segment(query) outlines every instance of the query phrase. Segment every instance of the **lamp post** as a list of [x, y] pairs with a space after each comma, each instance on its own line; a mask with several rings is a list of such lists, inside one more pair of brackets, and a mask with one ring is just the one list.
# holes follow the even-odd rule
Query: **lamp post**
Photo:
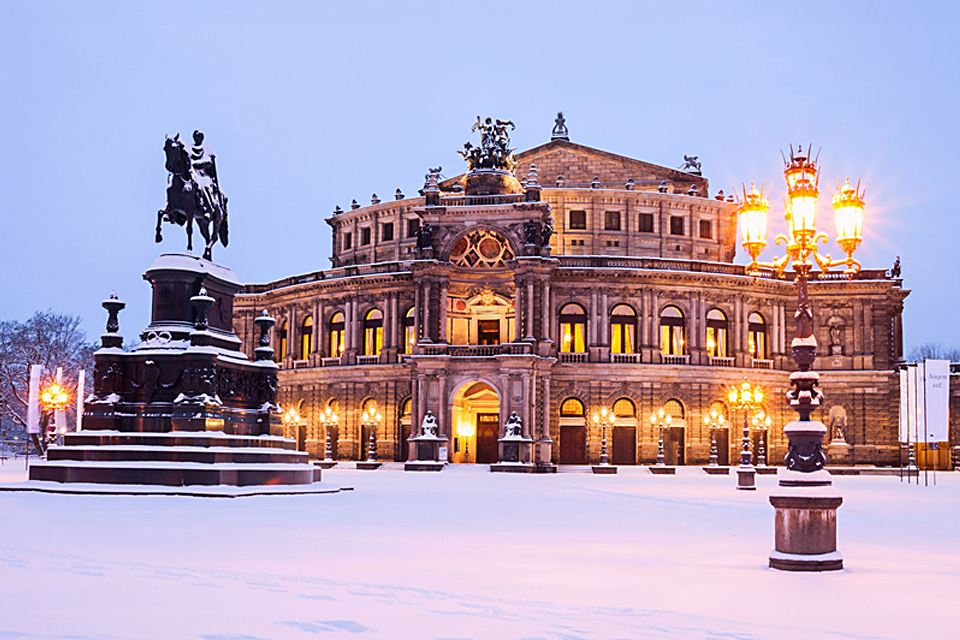
[[609, 464], [607, 449], [606, 428], [612, 425], [613, 413], [604, 406], [598, 412], [594, 412], [593, 417], [593, 421], [595, 425], [601, 427], [602, 432], [600, 466], [608, 466]]
[[336, 428], [338, 424], [338, 413], [329, 405], [320, 412], [320, 422], [324, 429], [325, 433], [325, 447], [324, 458], [322, 462], [317, 464], [323, 468], [327, 469], [331, 468], [337, 464], [333, 459], [333, 447], [331, 433], [332, 429]]
[[660, 407], [657, 411], [651, 414], [650, 419], [652, 426], [659, 429], [658, 450], [656, 461], [656, 466], [665, 467], [664, 456], [664, 444], [663, 431], [665, 427], [669, 427], [672, 421], [672, 415], [666, 411], [664, 407]]
[[817, 242], [828, 242], [827, 234], [816, 230], [816, 211], [819, 192], [819, 166], [801, 146], [796, 152], [791, 145], [789, 161], [785, 159], [784, 177], [787, 183], [785, 218], [788, 224], [788, 235], [779, 235], [775, 244], [784, 244], [786, 253], [771, 263], [759, 263], [757, 259], [766, 246], [767, 201], [752, 186], [738, 209], [743, 245], [753, 261], [745, 269], [749, 275], [759, 275], [761, 267], [771, 268], [781, 279], [788, 264], [792, 263], [798, 290], [795, 335], [790, 345], [798, 370], [790, 375], [791, 390], [787, 394], [788, 403], [797, 411], [799, 418], [783, 427], [789, 443], [785, 471], [779, 475], [782, 491], [769, 498], [776, 511], [775, 549], [770, 555], [770, 566], [778, 569], [817, 571], [843, 569], [842, 557], [836, 548], [836, 511], [843, 499], [832, 487], [821, 442], [827, 430], [823, 422], [811, 420], [809, 415], [823, 403], [823, 395], [819, 389], [819, 375], [812, 370], [817, 349], [807, 282], [814, 265], [819, 266], [821, 278], [832, 267], [844, 265], [843, 273], [851, 277], [860, 270], [860, 263], [852, 257], [861, 242], [864, 201], [859, 182], [853, 188], [848, 179], [832, 198], [838, 244], [847, 257], [835, 260], [817, 253]]
[[722, 413], [714, 407], [705, 418], [704, 421], [710, 431], [711, 439], [710, 450], [709, 467], [718, 467], [718, 453], [716, 439], [716, 430], [725, 426], [726, 417]]
[[469, 444], [469, 439], [475, 435], [475, 427], [470, 421], [460, 421], [457, 428], [457, 433], [464, 445], [463, 462], [470, 463]]
[[382, 414], [374, 408], [366, 408], [362, 413], [360, 421], [362, 427], [369, 429], [370, 433], [368, 444], [368, 449], [366, 463], [377, 463], [377, 450], [376, 437], [377, 429], [382, 420]]
[[58, 382], [53, 382], [42, 390], [40, 397], [44, 412], [41, 418], [41, 422], [44, 427], [47, 445], [56, 443], [58, 437], [66, 433], [66, 425], [58, 425], [56, 418], [58, 412], [65, 410], [69, 402], [69, 395], [64, 387]]
[[292, 407], [282, 414], [282, 421], [285, 427], [285, 436], [290, 437], [288, 434], [292, 434], [292, 438], [295, 441], [297, 450], [299, 450], [299, 434], [301, 417], [298, 411], [295, 407]]
[[759, 432], [757, 451], [757, 467], [766, 467], [766, 438], [772, 423], [772, 418], [767, 414], [761, 411], [753, 415], [753, 427], [755, 431]]
[[744, 413], [743, 430], [740, 464], [737, 471], [738, 477], [737, 490], [755, 490], [755, 480], [756, 470], [752, 463], [752, 453], [750, 449], [750, 436], [749, 413], [763, 402], [764, 390], [758, 385], [754, 386], [745, 378], [741, 385], [731, 387], [728, 392], [728, 400], [733, 410], [742, 409]]

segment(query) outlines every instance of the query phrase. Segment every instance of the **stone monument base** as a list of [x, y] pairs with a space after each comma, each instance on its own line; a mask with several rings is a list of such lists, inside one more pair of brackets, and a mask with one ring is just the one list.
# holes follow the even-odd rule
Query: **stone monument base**
[[657, 475], [676, 475], [676, 467], [670, 466], [648, 466], [650, 473]]
[[787, 487], [770, 496], [770, 502], [776, 511], [775, 548], [769, 559], [769, 567], [792, 571], [828, 571], [843, 569], [843, 560], [837, 549], [836, 522], [836, 512], [843, 499], [830, 485], [806, 487]]
[[726, 466], [718, 466], [714, 467], [706, 466], [708, 467], [703, 467], [703, 471], [709, 475], [729, 475], [730, 471], [730, 468]]
[[493, 472], [516, 473], [536, 473], [536, 466], [532, 463], [519, 463], [499, 462], [490, 465], [490, 471]]

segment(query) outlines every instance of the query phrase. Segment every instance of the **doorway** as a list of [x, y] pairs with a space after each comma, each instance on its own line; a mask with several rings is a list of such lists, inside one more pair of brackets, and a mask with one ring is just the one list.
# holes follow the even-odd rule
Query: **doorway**
[[670, 466], [685, 465], [685, 440], [684, 435], [685, 429], [682, 427], [670, 427], [664, 429], [664, 449], [665, 463]]
[[618, 426], [613, 428], [613, 458], [612, 463], [615, 465], [636, 465], [636, 427], [620, 427]]
[[500, 403], [498, 391], [490, 384], [480, 381], [473, 381], [462, 384], [454, 393], [451, 410], [452, 424], [451, 461], [457, 463], [482, 463], [489, 464], [498, 462], [499, 458], [498, 445], [500, 417]]
[[499, 413], [482, 413], [476, 415], [476, 444], [475, 461], [479, 464], [492, 464], [498, 462]]

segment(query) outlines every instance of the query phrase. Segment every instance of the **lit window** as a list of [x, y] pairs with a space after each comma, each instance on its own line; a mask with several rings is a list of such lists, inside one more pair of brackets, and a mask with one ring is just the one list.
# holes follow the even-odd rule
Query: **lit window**
[[674, 399], [670, 399], [663, 405], [665, 412], [671, 415], [675, 419], [682, 420], [685, 416], [685, 412], [683, 404], [678, 400]]
[[416, 343], [415, 312], [415, 308], [411, 307], [406, 313], [403, 319], [403, 343], [402, 345], [403, 353], [412, 354]]
[[725, 315], [719, 309], [712, 309], [707, 313], [706, 332], [706, 345], [707, 355], [711, 357], [727, 357], [728, 353], [728, 323]]
[[279, 349], [276, 355], [277, 362], [282, 362], [287, 350], [288, 323], [285, 319], [278, 332], [278, 339]]
[[611, 352], [617, 354], [635, 354], [635, 347], [637, 328], [637, 320], [635, 311], [629, 306], [620, 304], [614, 307], [611, 317]]
[[300, 337], [300, 360], [307, 360], [312, 350], [313, 326], [313, 320], [312, 316], [307, 316], [304, 320], [301, 326]]
[[678, 308], [671, 306], [667, 306], [661, 313], [660, 318], [661, 340], [661, 355], [686, 355], [685, 330], [685, 321], [682, 313]]
[[749, 315], [748, 330], [748, 349], [751, 356], [756, 359], [766, 359], [768, 351], [767, 347], [766, 326], [764, 318], [758, 313], [754, 312]]
[[331, 319], [329, 326], [329, 357], [342, 357], [345, 348], [344, 341], [345, 335], [344, 327], [345, 325], [343, 312], [336, 312]]
[[561, 405], [561, 416], [568, 417], [583, 417], [585, 414], [583, 402], [576, 398], [567, 398]]
[[613, 404], [613, 412], [616, 418], [628, 419], [636, 417], [636, 409], [634, 404], [629, 398], [620, 398]]
[[571, 303], [564, 306], [560, 313], [560, 351], [566, 353], [582, 353], [586, 352], [585, 345], [586, 312], [579, 305]]
[[382, 349], [383, 337], [383, 313], [378, 309], [372, 309], [365, 316], [363, 325], [364, 335], [364, 355], [379, 355]]

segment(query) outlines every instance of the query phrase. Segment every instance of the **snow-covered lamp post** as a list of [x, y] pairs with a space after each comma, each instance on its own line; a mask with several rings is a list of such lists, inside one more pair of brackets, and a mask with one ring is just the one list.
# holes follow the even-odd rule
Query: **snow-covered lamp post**
[[600, 465], [605, 466], [609, 465], [607, 446], [606, 430], [612, 423], [613, 413], [603, 405], [599, 411], [595, 412], [592, 417], [595, 425], [600, 427], [602, 431], [601, 446]]
[[755, 480], [756, 470], [752, 463], [752, 453], [750, 449], [750, 429], [749, 418], [750, 412], [760, 406], [764, 397], [764, 390], [758, 385], [754, 386], [745, 378], [741, 385], [731, 387], [728, 392], [728, 400], [732, 409], [740, 409], [744, 411], [743, 432], [740, 463], [737, 471], [738, 477], [737, 490], [756, 490]]
[[664, 428], [669, 427], [672, 421], [672, 415], [663, 407], [661, 407], [649, 417], [652, 426], [659, 429], [658, 450], [656, 462], [656, 466], [661, 467], [665, 467], [664, 456], [664, 439], [663, 434]]
[[718, 467], [718, 453], [716, 439], [716, 430], [724, 427], [726, 419], [722, 412], [714, 407], [704, 419], [704, 421], [710, 432], [711, 437], [709, 467]]
[[360, 419], [360, 423], [361, 427], [369, 430], [369, 435], [366, 461], [356, 463], [358, 469], [374, 470], [380, 467], [381, 463], [377, 461], [377, 430], [383, 419], [382, 414], [374, 407], [369, 407], [363, 410]]
[[337, 464], [333, 459], [333, 447], [332, 432], [338, 425], [339, 418], [331, 403], [321, 411], [319, 420], [324, 429], [325, 435], [325, 449], [323, 461], [315, 464], [325, 469], [331, 468]]

